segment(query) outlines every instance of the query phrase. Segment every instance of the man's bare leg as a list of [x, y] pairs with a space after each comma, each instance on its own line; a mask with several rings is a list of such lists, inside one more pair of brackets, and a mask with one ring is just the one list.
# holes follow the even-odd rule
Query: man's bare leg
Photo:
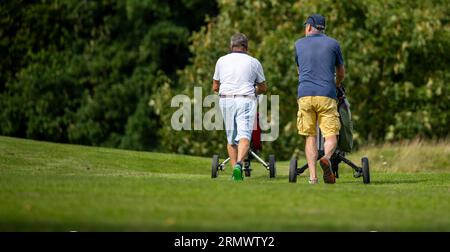
[[317, 179], [316, 170], [316, 164], [318, 156], [316, 138], [316, 136], [307, 136], [306, 138], [305, 151], [307, 161], [310, 174], [310, 180], [315, 180]]
[[329, 159], [331, 159], [331, 157], [333, 154], [337, 145], [337, 139], [336, 135], [334, 135], [325, 138], [324, 148], [325, 154], [324, 156]]
[[244, 160], [248, 153], [250, 147], [250, 143], [249, 139], [245, 138], [241, 138], [239, 141], [238, 148], [237, 162], [241, 162], [241, 165], [243, 160]]
[[330, 159], [333, 154], [335, 149], [337, 145], [337, 138], [335, 134], [334, 136], [330, 136], [325, 138], [324, 148], [325, 154], [323, 155], [325, 156], [320, 159], [320, 164], [324, 173], [323, 174], [323, 178], [326, 184], [327, 183], [334, 184], [336, 181], [335, 176], [332, 171]]
[[237, 161], [237, 159], [238, 149], [236, 145], [227, 144], [227, 148], [230, 159], [230, 163], [232, 168], [234, 167]]

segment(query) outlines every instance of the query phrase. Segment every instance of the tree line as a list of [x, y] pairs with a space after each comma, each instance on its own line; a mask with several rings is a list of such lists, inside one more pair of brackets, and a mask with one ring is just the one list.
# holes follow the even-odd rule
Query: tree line
[[450, 2], [437, 0], [428, 1], [410, 0], [360, 0], [344, 1], [320, 0], [259, 1], [255, 0], [219, 1], [120, 1], [2, 1], [0, 11], [0, 107], [0, 134], [53, 141], [144, 150], [154, 150], [199, 155], [210, 155], [216, 152], [225, 153], [225, 132], [174, 131], [169, 122], [175, 109], [170, 107], [171, 98], [178, 93], [193, 97], [194, 86], [203, 87], [203, 94], [211, 93], [210, 86], [216, 60], [228, 52], [229, 37], [236, 32], [246, 33], [250, 40], [250, 54], [259, 59], [263, 65], [271, 94], [280, 95], [280, 137], [275, 141], [264, 145], [264, 152], [275, 152], [279, 158], [288, 158], [302, 149], [302, 139], [296, 132], [296, 98], [297, 78], [293, 47], [294, 41], [303, 36], [303, 22], [309, 14], [320, 13], [327, 18], [327, 34], [340, 41], [347, 70], [346, 87], [351, 106], [355, 132], [355, 141], [358, 145], [418, 137], [431, 138], [444, 138], [448, 136], [450, 93], [448, 66], [450, 62]]

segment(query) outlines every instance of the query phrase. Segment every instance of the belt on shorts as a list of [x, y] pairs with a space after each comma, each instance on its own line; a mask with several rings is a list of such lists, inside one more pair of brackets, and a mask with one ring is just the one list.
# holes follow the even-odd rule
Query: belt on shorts
[[219, 95], [220, 98], [253, 98], [256, 96], [252, 95]]

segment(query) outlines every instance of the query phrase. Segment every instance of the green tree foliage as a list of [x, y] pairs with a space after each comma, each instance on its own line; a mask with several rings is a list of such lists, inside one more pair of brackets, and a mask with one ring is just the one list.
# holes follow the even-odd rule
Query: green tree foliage
[[[191, 61], [181, 74], [181, 82], [187, 87], [181, 92], [192, 96], [193, 86], [202, 86], [204, 93], [211, 93], [211, 81], [217, 59], [228, 52], [229, 37], [237, 31], [245, 33], [250, 39], [249, 49], [251, 54], [262, 61], [271, 94], [280, 96], [280, 136], [278, 140], [265, 146], [266, 152], [275, 152], [282, 158], [287, 158], [294, 152], [303, 148], [302, 139], [296, 132], [296, 100], [297, 78], [293, 47], [295, 41], [303, 36], [303, 24], [308, 14], [321, 13], [327, 18], [327, 34], [340, 41], [346, 63], [347, 75], [345, 82], [352, 108], [355, 130], [355, 141], [360, 144], [369, 141], [395, 140], [419, 136], [428, 137], [447, 137], [450, 123], [449, 106], [450, 91], [448, 66], [450, 62], [450, 1], [440, 1], [398, 0], [394, 1], [382, 0], [375, 1], [369, 0], [337, 1], [327, 0], [255, 1], [245, 0], [237, 1], [219, 0], [220, 14], [192, 36], [193, 43], [191, 49], [194, 56]], [[173, 133], [170, 128], [162, 126], [166, 131], [162, 141], [169, 141], [163, 145], [169, 147], [171, 151], [186, 152], [196, 154], [210, 154], [224, 149], [225, 137], [224, 132], [177, 132]], [[177, 144], [173, 144], [174, 139], [178, 139]]]
[[[450, 62], [450, 1], [430, 1], [408, 0], [354, 0], [350, 1], [314, 0], [263, 0], [218, 0], [219, 15], [214, 1], [186, 0], [157, 1], [153, 0], [95, 1], [61, 0], [19, 1], [7, 0], [0, 3], [0, 134], [55, 141], [146, 150], [155, 149], [188, 154], [209, 155], [215, 152], [225, 153], [225, 133], [221, 131], [174, 131], [170, 124], [174, 108], [170, 107], [172, 97], [178, 94], [186, 94], [193, 99], [194, 86], [203, 86], [203, 95], [211, 94], [211, 79], [217, 59], [228, 52], [228, 42], [231, 35], [239, 31], [247, 34], [250, 40], [250, 53], [262, 62], [270, 90], [269, 95], [280, 95], [280, 137], [273, 143], [264, 145], [265, 153], [276, 153], [278, 158], [286, 158], [303, 148], [303, 140], [296, 132], [296, 99], [297, 77], [293, 47], [295, 41], [303, 36], [303, 22], [310, 13], [322, 13], [327, 19], [327, 34], [340, 41], [346, 62], [347, 76], [345, 83], [352, 106], [356, 143], [391, 141], [419, 136], [430, 138], [447, 137], [449, 118], [450, 75], [447, 69]], [[204, 22], [205, 14], [211, 14], [205, 26], [199, 28]]]
[[30, 56], [33, 62], [19, 72], [14, 80], [6, 84], [7, 92], [1, 96], [2, 106], [2, 119], [0, 123], [3, 134], [38, 139], [45, 139], [53, 141], [67, 141], [67, 127], [75, 118], [75, 112], [80, 104], [80, 98], [84, 89], [77, 79], [83, 65], [78, 57], [74, 57], [66, 52], [50, 53], [46, 51], [42, 51]]
[[0, 134], [46, 140], [136, 149], [155, 149], [158, 145], [158, 130], [160, 126], [160, 116], [149, 103], [151, 96], [157, 96], [158, 89], [165, 85], [175, 86], [176, 70], [183, 67], [190, 55], [188, 48], [190, 32], [202, 26], [206, 13], [216, 13], [216, 2], [204, 3], [198, 0], [161, 1], [151, 0], [136, 0], [116, 1], [112, 0], [92, 1], [65, 0], [47, 1], [18, 1], [8, 0], [0, 2]]

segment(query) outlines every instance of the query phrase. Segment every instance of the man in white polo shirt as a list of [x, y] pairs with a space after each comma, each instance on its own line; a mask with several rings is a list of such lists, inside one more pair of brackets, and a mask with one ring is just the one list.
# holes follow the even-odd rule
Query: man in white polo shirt
[[265, 93], [267, 89], [263, 69], [259, 61], [247, 54], [248, 46], [248, 39], [244, 34], [238, 33], [231, 37], [230, 47], [231, 53], [221, 57], [216, 64], [213, 80], [213, 91], [219, 93], [220, 98], [219, 105], [221, 109], [225, 124], [225, 128], [228, 142], [227, 148], [233, 170], [233, 179], [238, 181], [243, 180], [242, 167], [242, 163], [248, 152], [256, 113], [257, 105], [256, 95]]

